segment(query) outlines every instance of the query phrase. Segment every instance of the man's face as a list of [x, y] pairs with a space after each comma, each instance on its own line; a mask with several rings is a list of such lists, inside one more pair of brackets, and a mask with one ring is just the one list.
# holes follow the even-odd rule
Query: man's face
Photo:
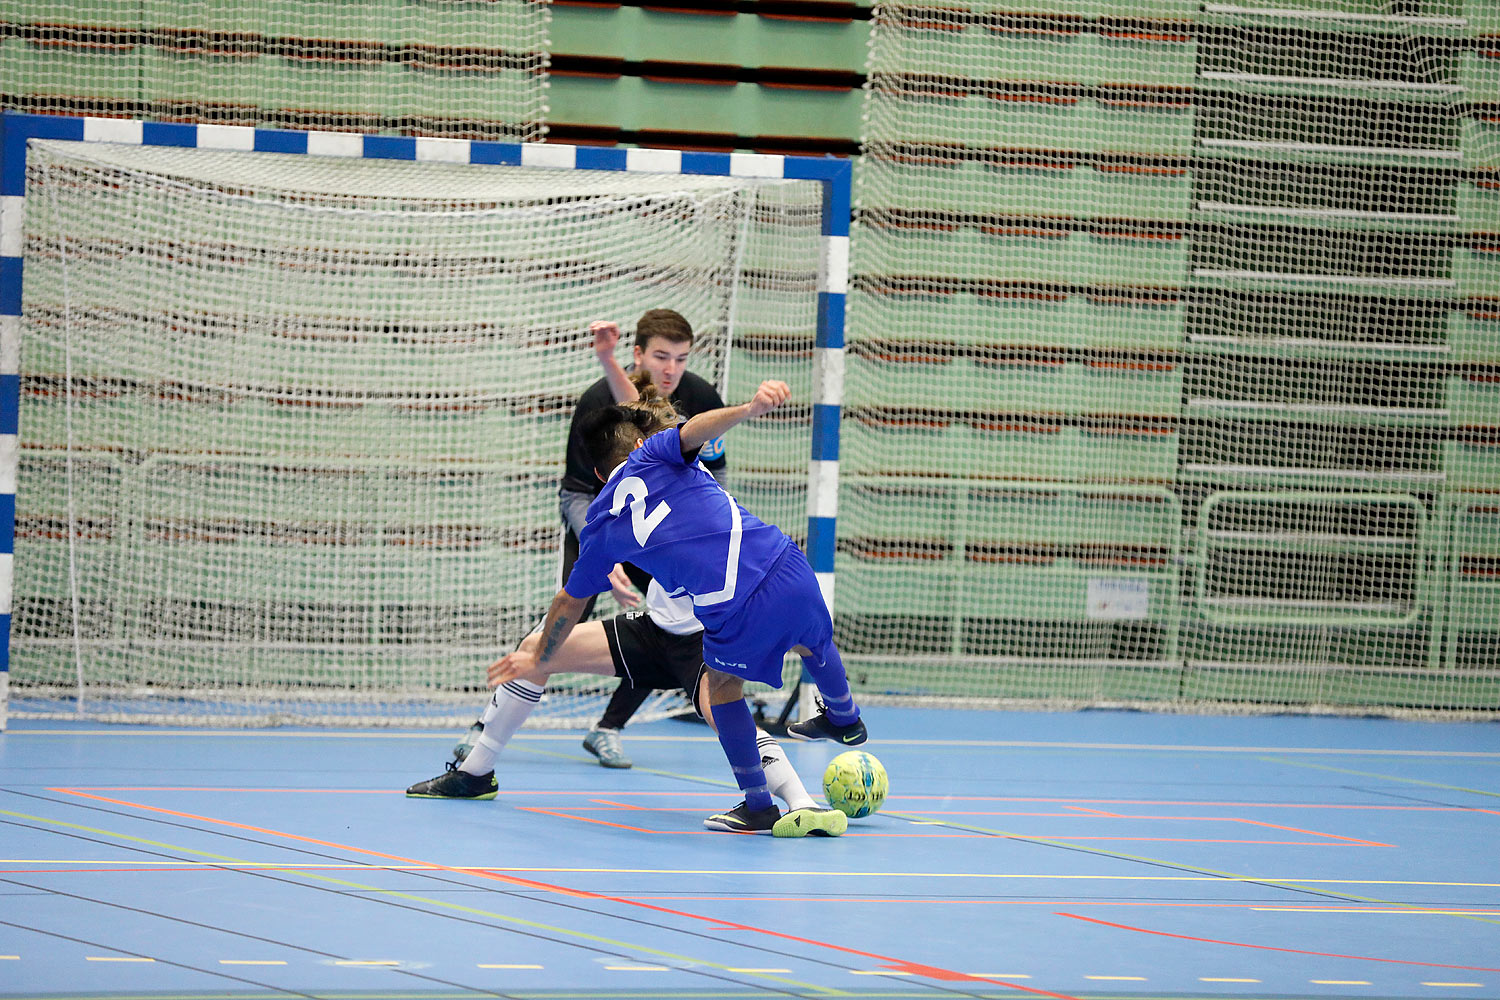
[[691, 345], [686, 342], [674, 342], [662, 337], [651, 337], [643, 347], [637, 346], [632, 350], [635, 366], [648, 372], [656, 389], [664, 395], [669, 395], [679, 386], [686, 367]]

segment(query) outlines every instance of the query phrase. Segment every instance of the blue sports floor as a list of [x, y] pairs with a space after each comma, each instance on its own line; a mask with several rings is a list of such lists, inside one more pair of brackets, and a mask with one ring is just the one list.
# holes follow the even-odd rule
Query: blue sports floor
[[[1500, 725], [1301, 717], [1226, 718], [1105, 712], [1054, 714], [956, 712], [872, 707], [866, 717], [893, 790], [884, 810], [836, 840], [784, 840], [704, 832], [701, 817], [736, 802], [718, 746], [704, 726], [677, 721], [628, 728], [633, 771], [605, 771], [579, 748], [580, 733], [522, 734], [500, 764], [501, 797], [491, 803], [406, 800], [400, 790], [439, 771], [456, 734], [401, 731], [201, 731], [16, 722], [0, 739], [0, 994], [7, 997], [262, 998], [672, 997], [1072, 997], [1500, 997]], [[791, 758], [812, 788], [835, 748], [790, 743]]]

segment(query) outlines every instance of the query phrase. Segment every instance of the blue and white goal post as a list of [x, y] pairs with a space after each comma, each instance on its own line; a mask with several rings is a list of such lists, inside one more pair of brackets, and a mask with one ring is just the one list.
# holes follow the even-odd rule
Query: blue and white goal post
[[[54, 150], [59, 144], [91, 144], [89, 151], [131, 146], [161, 156], [155, 149], [171, 147], [269, 157], [335, 158], [439, 164], [614, 172], [621, 175], [779, 179], [816, 182], [821, 188], [821, 240], [816, 287], [816, 330], [811, 375], [811, 451], [807, 464], [807, 552], [831, 610], [833, 600], [839, 457], [839, 430], [844, 370], [845, 304], [849, 281], [849, 232], [851, 208], [851, 164], [847, 159], [643, 148], [597, 148], [545, 143], [514, 143], [317, 131], [296, 131], [4, 112], [0, 125], [0, 630], [0, 729], [10, 714], [22, 714], [23, 675], [10, 685], [17, 490], [26, 500], [27, 483], [17, 481], [21, 455], [21, 359], [32, 320], [22, 309], [38, 290], [27, 291], [27, 214], [44, 206], [28, 206], [28, 157], [34, 149]], [[71, 542], [81, 527], [71, 522], [65, 532]], [[786, 473], [795, 490], [795, 457]], [[65, 648], [74, 637], [57, 637], [55, 644]], [[808, 246], [812, 245], [813, 222], [808, 212]], [[809, 188], [804, 195], [813, 206], [818, 196]], [[47, 273], [34, 264], [35, 275]]]

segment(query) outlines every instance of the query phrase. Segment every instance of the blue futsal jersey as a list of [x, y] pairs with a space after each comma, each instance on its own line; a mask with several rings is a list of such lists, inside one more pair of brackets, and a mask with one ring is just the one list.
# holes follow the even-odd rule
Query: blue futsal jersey
[[671, 428], [649, 436], [612, 475], [590, 507], [579, 541], [580, 551], [564, 589], [574, 598], [585, 598], [610, 589], [608, 574], [615, 563], [630, 562], [651, 574], [669, 594], [692, 594], [697, 615], [708, 631], [733, 616], [793, 542], [778, 527], [763, 522], [739, 505], [699, 463], [683, 459], [678, 428]]

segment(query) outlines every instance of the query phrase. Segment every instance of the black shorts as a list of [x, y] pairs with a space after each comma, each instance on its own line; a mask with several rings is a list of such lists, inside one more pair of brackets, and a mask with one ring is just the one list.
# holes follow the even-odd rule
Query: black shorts
[[655, 690], [683, 689], [699, 716], [704, 714], [698, 699], [699, 680], [704, 670], [701, 631], [684, 636], [668, 632], [655, 623], [644, 610], [631, 610], [604, 622], [606, 636], [616, 675], [636, 689]]

